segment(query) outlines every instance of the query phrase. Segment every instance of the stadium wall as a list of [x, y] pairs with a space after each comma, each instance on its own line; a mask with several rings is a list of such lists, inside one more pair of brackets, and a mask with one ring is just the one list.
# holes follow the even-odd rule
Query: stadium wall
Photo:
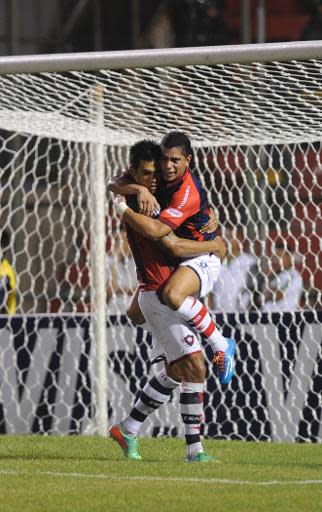
[[[205, 400], [205, 416], [204, 435], [213, 438], [278, 441], [301, 441], [322, 442], [321, 394], [322, 390], [322, 335], [321, 330], [322, 312], [305, 312], [277, 314], [220, 315], [216, 316], [217, 323], [223, 327], [224, 335], [234, 337], [238, 345], [237, 375], [226, 389], [221, 389], [209, 365]], [[0, 319], [0, 433], [93, 434], [92, 425], [94, 394], [94, 372], [90, 316], [19, 316]], [[154, 369], [147, 363], [150, 340], [144, 331], [129, 324], [125, 316], [109, 316], [107, 326], [109, 378], [107, 394], [109, 399], [109, 422], [120, 420], [128, 410], [136, 394]], [[143, 435], [183, 435], [177, 399], [175, 395], [170, 402], [144, 426]], [[211, 361], [211, 351], [205, 346], [205, 354]]]

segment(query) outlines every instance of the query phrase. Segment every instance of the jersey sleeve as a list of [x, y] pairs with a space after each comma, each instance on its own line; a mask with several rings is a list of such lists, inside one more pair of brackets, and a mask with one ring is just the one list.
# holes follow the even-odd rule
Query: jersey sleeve
[[190, 217], [196, 214], [200, 208], [200, 197], [192, 186], [191, 187], [191, 182], [183, 186], [173, 195], [168, 207], [161, 211], [158, 220], [170, 226], [172, 230], [176, 230], [179, 227]]

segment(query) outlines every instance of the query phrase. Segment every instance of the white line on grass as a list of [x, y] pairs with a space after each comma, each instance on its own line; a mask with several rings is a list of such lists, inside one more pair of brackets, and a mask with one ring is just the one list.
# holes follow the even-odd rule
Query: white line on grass
[[280, 480], [260, 481], [238, 480], [231, 479], [209, 478], [174, 477], [150, 476], [123, 476], [100, 473], [96, 474], [84, 473], [53, 472], [53, 471], [28, 471], [5, 469], [0, 469], [0, 475], [9, 476], [18, 476], [18, 475], [31, 477], [40, 476], [58, 477], [82, 479], [93, 479], [116, 480], [139, 481], [151, 481], [191, 483], [209, 483], [235, 485], [271, 486], [278, 485], [301, 485], [322, 484], [322, 480]]

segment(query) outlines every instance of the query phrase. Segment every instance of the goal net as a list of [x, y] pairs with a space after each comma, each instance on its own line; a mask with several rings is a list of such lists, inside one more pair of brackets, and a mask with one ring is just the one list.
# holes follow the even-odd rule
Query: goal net
[[[131, 325], [124, 312], [135, 282], [134, 270], [110, 196], [105, 191], [106, 179], [128, 168], [129, 146], [143, 137], [158, 140], [173, 128], [188, 133], [193, 143], [192, 171], [199, 177], [212, 204], [219, 210], [220, 234], [228, 241], [228, 256], [213, 294], [205, 299], [223, 333], [236, 339], [238, 349], [236, 375], [226, 389], [222, 389], [209, 362], [206, 388], [204, 435], [214, 438], [322, 442], [321, 258], [322, 118], [322, 47], [312, 47], [312, 55], [299, 59], [291, 44], [288, 57], [279, 58], [279, 45], [264, 45], [249, 63], [246, 50], [234, 63], [227, 49], [217, 49], [218, 59], [203, 58], [197, 49], [179, 53], [175, 64], [163, 65], [162, 52], [150, 52], [156, 63], [145, 67], [139, 51], [133, 65], [106, 59], [106, 65], [81, 63], [59, 72], [37, 67], [37, 58], [24, 71], [0, 76], [1, 210], [2, 253], [15, 270], [16, 308], [7, 313], [8, 294], [4, 294], [0, 320], [0, 433], [106, 433], [107, 421], [119, 421], [128, 412], [136, 394], [156, 368], [148, 362], [149, 334]], [[183, 435], [176, 395], [144, 425], [143, 435]], [[122, 256], [122, 273], [117, 273], [116, 253]], [[208, 362], [212, 353], [203, 341]]]

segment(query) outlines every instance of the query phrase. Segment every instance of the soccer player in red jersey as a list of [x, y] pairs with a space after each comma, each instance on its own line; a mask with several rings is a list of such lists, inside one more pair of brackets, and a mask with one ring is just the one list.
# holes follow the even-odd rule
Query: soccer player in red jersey
[[[126, 457], [132, 459], [139, 459], [137, 434], [142, 423], [149, 415], [166, 402], [175, 388], [181, 385], [180, 402], [180, 409], [185, 428], [188, 462], [210, 462], [214, 459], [203, 452], [200, 436], [200, 428], [203, 416], [203, 391], [205, 375], [205, 365], [200, 343], [187, 322], [183, 321], [175, 312], [160, 302], [157, 294], [164, 283], [170, 277], [175, 263], [160, 247], [160, 243], [151, 241], [127, 226], [128, 238], [137, 266], [140, 291], [140, 302], [144, 310], [148, 326], [162, 347], [166, 360], [166, 369], [158, 372], [144, 387], [130, 414], [119, 424], [110, 426], [110, 435], [122, 448]], [[131, 174], [136, 183], [143, 183], [153, 190], [154, 184], [154, 173], [158, 162], [159, 146], [152, 141], [142, 141], [131, 147]], [[178, 243], [173, 244], [172, 255], [176, 256], [186, 254], [201, 253], [202, 249], [207, 252], [213, 250], [221, 253], [223, 248], [220, 239], [201, 242], [178, 239]]]
[[[201, 233], [201, 228], [209, 218], [209, 207], [206, 193], [202, 188], [200, 181], [190, 173], [189, 167], [192, 157], [192, 150], [189, 138], [182, 132], [175, 131], [167, 134], [161, 141], [162, 154], [162, 170], [163, 182], [159, 185], [156, 197], [162, 209], [157, 220], [137, 213], [123, 203], [122, 213], [126, 223], [146, 237], [152, 240], [162, 239], [175, 230], [177, 236], [197, 240], [214, 239], [215, 233]], [[221, 269], [221, 260], [216, 254], [207, 254], [191, 259], [187, 259], [181, 262], [175, 272], [165, 283], [162, 290], [162, 298], [165, 303], [203, 334], [212, 348], [214, 355], [214, 361], [218, 368], [219, 379], [222, 384], [227, 384], [231, 379], [234, 373], [235, 342], [231, 339], [226, 339], [220, 332], [205, 307], [195, 296], [204, 297], [212, 290]], [[121, 192], [122, 188], [115, 187], [113, 192]], [[131, 308], [135, 310], [133, 301]], [[152, 204], [155, 199], [151, 198]]]

